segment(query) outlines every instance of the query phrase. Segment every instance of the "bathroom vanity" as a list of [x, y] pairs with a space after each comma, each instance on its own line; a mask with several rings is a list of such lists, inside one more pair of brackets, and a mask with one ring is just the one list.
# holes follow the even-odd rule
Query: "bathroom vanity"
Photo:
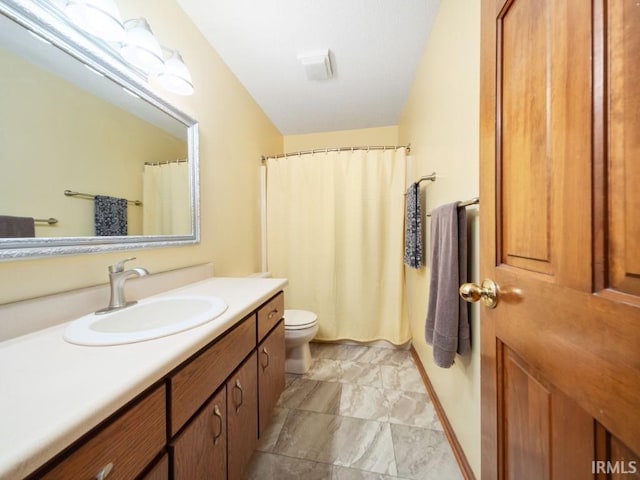
[[214, 295], [226, 300], [228, 308], [221, 316], [206, 324], [174, 335], [134, 344], [103, 347], [85, 347], [66, 343], [62, 337], [65, 324], [0, 343], [0, 367], [4, 386], [0, 405], [3, 435], [0, 441], [0, 478], [66, 479], [71, 478], [124, 479], [190, 479], [204, 478], [239, 479], [268, 423], [270, 415], [284, 386], [285, 365], [283, 279], [211, 278], [167, 293]]

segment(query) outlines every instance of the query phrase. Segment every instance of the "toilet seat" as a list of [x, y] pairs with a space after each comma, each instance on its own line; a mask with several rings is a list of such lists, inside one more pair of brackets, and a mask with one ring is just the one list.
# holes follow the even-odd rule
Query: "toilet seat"
[[317, 323], [317, 315], [311, 312], [303, 310], [285, 310], [284, 315], [285, 330], [303, 330], [315, 326]]

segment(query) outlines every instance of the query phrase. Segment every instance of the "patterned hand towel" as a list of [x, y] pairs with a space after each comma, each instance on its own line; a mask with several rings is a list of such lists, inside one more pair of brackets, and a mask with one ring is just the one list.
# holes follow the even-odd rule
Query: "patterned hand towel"
[[35, 226], [34, 219], [30, 217], [19, 217], [0, 215], [0, 238], [14, 238], [35, 237]]
[[405, 241], [404, 264], [412, 268], [418, 269], [422, 267], [422, 218], [418, 183], [413, 183], [406, 192], [405, 201]]
[[431, 265], [428, 310], [426, 324], [426, 343], [433, 345], [433, 353], [435, 364], [446, 369], [453, 365], [456, 353], [465, 354], [471, 349], [470, 334], [467, 303], [459, 296], [458, 290], [461, 283], [466, 281], [467, 268], [466, 221], [466, 208], [458, 208], [458, 202], [444, 205], [433, 210], [431, 214]]
[[125, 199], [106, 196], [96, 195], [94, 201], [94, 210], [95, 232], [97, 236], [127, 236], [127, 200]]

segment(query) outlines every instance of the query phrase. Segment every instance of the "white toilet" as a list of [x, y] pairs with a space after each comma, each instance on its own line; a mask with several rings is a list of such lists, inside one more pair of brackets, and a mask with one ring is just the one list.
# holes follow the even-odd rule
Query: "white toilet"
[[[285, 310], [284, 314], [285, 332], [285, 345], [286, 351], [285, 372], [295, 374], [303, 374], [307, 372], [310, 367], [312, 361], [309, 344], [316, 334], [318, 330], [317, 317], [315, 313], [303, 310]], [[250, 277], [271, 278], [271, 272], [261, 272], [250, 275]]]
[[285, 341], [286, 353], [285, 370], [287, 373], [300, 374], [306, 373], [310, 367], [312, 361], [309, 343], [314, 337], [318, 331], [317, 314], [303, 310], [292, 310], [286, 309], [284, 313], [285, 325]]

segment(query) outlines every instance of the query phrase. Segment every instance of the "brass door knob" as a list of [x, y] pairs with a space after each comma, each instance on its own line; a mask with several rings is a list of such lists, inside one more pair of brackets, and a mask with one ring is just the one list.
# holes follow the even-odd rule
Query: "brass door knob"
[[460, 286], [459, 291], [460, 296], [467, 302], [474, 303], [482, 300], [484, 305], [490, 308], [495, 308], [498, 302], [498, 286], [492, 279], [484, 279], [480, 287], [479, 285], [472, 283], [465, 283]]

